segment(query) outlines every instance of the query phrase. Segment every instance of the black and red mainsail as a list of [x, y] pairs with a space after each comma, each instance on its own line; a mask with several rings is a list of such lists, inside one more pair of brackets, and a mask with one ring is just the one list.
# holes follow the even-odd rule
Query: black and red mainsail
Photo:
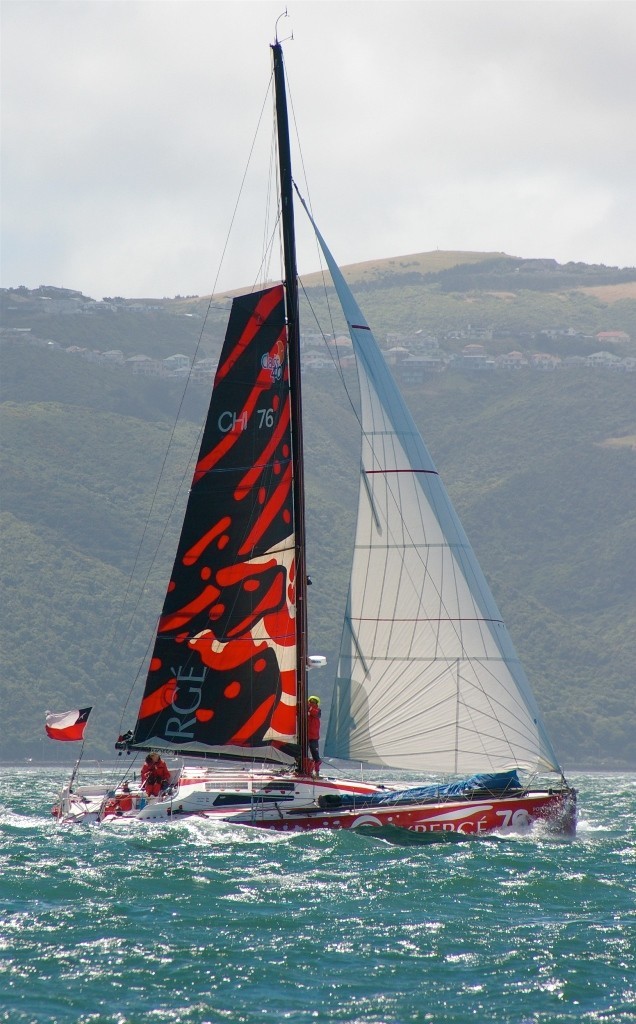
[[174, 566], [160, 621], [138, 718], [130, 746], [144, 750], [156, 746], [182, 754], [298, 763], [302, 767], [306, 750], [306, 586], [302, 420], [298, 300], [290, 147], [282, 49], [276, 42], [273, 55], [284, 268], [284, 284], [234, 300]]
[[171, 579], [168, 588], [131, 747], [155, 747], [205, 756], [291, 762], [297, 757], [297, 685], [296, 556], [295, 551], [289, 355], [283, 285], [234, 299]]

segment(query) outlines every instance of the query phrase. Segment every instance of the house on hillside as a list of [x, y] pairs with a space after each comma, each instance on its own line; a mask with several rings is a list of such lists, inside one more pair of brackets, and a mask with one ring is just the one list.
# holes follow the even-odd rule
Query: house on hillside
[[385, 340], [385, 345], [387, 349], [398, 347], [405, 348], [412, 352], [425, 352], [436, 351], [440, 348], [438, 338], [427, 333], [423, 329], [419, 329], [406, 335], [394, 333], [387, 333]]
[[131, 369], [133, 374], [151, 377], [160, 377], [164, 375], [163, 363], [159, 360], [153, 359], [146, 355], [139, 354], [128, 358], [126, 361], [127, 366]]
[[561, 367], [562, 361], [560, 357], [545, 353], [533, 353], [530, 357], [530, 363], [533, 368], [545, 371], [552, 371]]
[[594, 368], [602, 367], [603, 368], [613, 368], [616, 364], [621, 363], [621, 359], [614, 354], [606, 351], [599, 351], [601, 352], [594, 353], [587, 357], [587, 365]]
[[566, 339], [578, 339], [582, 336], [579, 331], [572, 327], [566, 328], [545, 328], [540, 330], [539, 334], [552, 340], [568, 338]]
[[116, 365], [121, 365], [125, 362], [123, 352], [120, 350], [109, 350], [101, 353], [101, 362]]
[[431, 353], [417, 355], [411, 355], [398, 363], [398, 374], [401, 379], [409, 383], [421, 382], [424, 378], [432, 373], [440, 373], [445, 369], [445, 365], [440, 355]]
[[465, 368], [471, 370], [480, 370], [494, 369], [495, 365], [494, 359], [486, 353], [484, 346], [478, 343], [471, 343], [463, 347], [461, 355], [461, 365]]
[[410, 354], [408, 349], [403, 346], [397, 345], [392, 347], [383, 353], [386, 363], [391, 366], [395, 366], [398, 364], [407, 360]]
[[629, 343], [631, 339], [630, 335], [623, 331], [604, 331], [596, 334], [595, 337], [599, 344], [622, 344]]
[[217, 366], [217, 359], [207, 357], [199, 360], [193, 365], [190, 377], [191, 381], [195, 383], [202, 383], [210, 385], [212, 383]]
[[496, 369], [511, 370], [518, 370], [529, 366], [528, 361], [521, 351], [513, 351], [511, 352], [497, 356], [494, 361]]
[[165, 369], [166, 375], [181, 377], [188, 373], [190, 369], [190, 361], [188, 357], [182, 354], [175, 354], [168, 357], [163, 360], [163, 365]]

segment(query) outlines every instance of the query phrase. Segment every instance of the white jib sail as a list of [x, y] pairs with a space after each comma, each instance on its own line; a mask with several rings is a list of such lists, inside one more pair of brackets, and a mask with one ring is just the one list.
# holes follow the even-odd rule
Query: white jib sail
[[330, 756], [404, 769], [465, 774], [514, 767], [561, 771], [532, 693], [494, 599], [444, 487], [371, 332], [330, 253], [314, 225], [350, 330], [357, 361], [361, 394], [362, 452], [358, 518], [349, 597], [325, 753]]

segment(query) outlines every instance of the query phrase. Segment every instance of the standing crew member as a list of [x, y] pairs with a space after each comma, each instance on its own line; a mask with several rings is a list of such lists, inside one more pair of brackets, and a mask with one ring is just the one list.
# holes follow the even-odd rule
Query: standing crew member
[[320, 699], [316, 696], [310, 696], [308, 699], [308, 744], [310, 755], [310, 764], [313, 760], [313, 769], [311, 773], [315, 778], [319, 778], [319, 771], [321, 764], [319, 749], [320, 727], [321, 710], [320, 709]]

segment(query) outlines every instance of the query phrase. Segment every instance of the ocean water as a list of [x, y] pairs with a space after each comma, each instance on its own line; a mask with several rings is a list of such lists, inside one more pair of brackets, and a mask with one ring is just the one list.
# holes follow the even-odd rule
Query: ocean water
[[15, 1024], [206, 1024], [284, 1024], [404, 1024], [408, 1022], [538, 1024], [636, 1023], [636, 775], [575, 775], [581, 806], [578, 837], [572, 841], [528, 837], [484, 839], [449, 845], [396, 846], [351, 832], [283, 836], [197, 820], [116, 828], [83, 826], [60, 829], [48, 814], [66, 772], [28, 768], [0, 768], [0, 1021]]

